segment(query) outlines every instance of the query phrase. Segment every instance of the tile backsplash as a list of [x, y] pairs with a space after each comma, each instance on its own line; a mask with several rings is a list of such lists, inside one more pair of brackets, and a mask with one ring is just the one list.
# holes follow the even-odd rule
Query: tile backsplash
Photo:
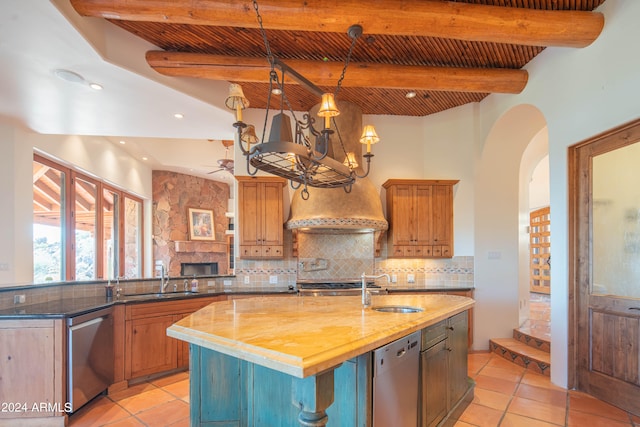
[[375, 262], [374, 255], [374, 234], [370, 233], [356, 233], [326, 234], [298, 233], [298, 279], [307, 280], [334, 280], [359, 278], [362, 273], [373, 274]]

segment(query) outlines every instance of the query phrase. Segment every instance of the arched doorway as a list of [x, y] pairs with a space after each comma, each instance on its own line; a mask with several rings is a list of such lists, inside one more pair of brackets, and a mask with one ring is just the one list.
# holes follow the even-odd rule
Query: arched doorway
[[528, 236], [525, 232], [529, 213], [528, 196], [529, 192], [528, 185], [533, 168], [547, 153], [546, 148], [534, 150], [530, 148], [526, 171], [523, 167], [523, 159], [528, 147], [539, 147], [533, 141], [547, 140], [546, 121], [541, 111], [531, 105], [518, 105], [505, 112], [494, 124], [487, 134], [480, 151], [476, 176], [475, 207], [475, 234], [474, 251], [475, 255], [476, 311], [476, 325], [474, 337], [474, 349], [487, 348], [490, 339], [498, 337], [511, 337], [514, 328], [520, 326], [521, 308], [526, 311], [529, 299]]

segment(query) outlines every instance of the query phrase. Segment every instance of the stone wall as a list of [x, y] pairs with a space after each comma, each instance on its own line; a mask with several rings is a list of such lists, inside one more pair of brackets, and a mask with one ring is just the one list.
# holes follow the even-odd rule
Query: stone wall
[[[228, 260], [225, 231], [227, 227], [227, 219], [225, 215], [230, 195], [230, 190], [227, 184], [180, 173], [165, 171], [153, 171], [152, 176], [153, 198], [153, 261], [162, 260], [168, 268], [169, 275], [174, 277], [180, 275], [180, 263], [185, 262], [218, 262], [218, 274], [228, 274]], [[189, 240], [188, 208], [194, 208], [212, 210], [214, 215], [214, 225], [215, 241], [198, 241], [198, 245], [188, 245], [180, 244]], [[197, 251], [176, 251], [176, 241], [179, 247], [197, 247]]]

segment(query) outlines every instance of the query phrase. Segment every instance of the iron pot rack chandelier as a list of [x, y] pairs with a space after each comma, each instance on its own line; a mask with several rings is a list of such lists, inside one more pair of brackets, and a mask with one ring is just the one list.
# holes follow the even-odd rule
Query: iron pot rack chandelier
[[[366, 154], [361, 155], [366, 159], [366, 171], [361, 175], [356, 172], [357, 164], [354, 153], [346, 151], [335, 118], [340, 113], [334, 101], [341, 87], [355, 44], [363, 31], [361, 25], [354, 25], [349, 28], [347, 33], [352, 40], [343, 68], [334, 93], [326, 93], [272, 54], [259, 11], [257, 1], [253, 0], [253, 6], [255, 10], [270, 67], [269, 89], [264, 123], [261, 139], [257, 137], [254, 126], [244, 123], [242, 119], [242, 110], [249, 107], [249, 100], [245, 97], [240, 85], [231, 83], [225, 105], [236, 112], [236, 121], [233, 125], [237, 131], [240, 148], [247, 161], [247, 173], [252, 176], [259, 170], [288, 179], [294, 190], [304, 186], [301, 192], [301, 197], [306, 200], [310, 197], [307, 186], [321, 188], [342, 188], [349, 193], [356, 178], [364, 178], [369, 174], [372, 155], [370, 146], [380, 141], [373, 125], [364, 126], [360, 142], [367, 147]], [[316, 120], [307, 111], [299, 121], [287, 98], [285, 90], [285, 73], [321, 99], [318, 116], [324, 118], [321, 130], [316, 129]], [[280, 112], [272, 117], [269, 139], [265, 142], [265, 137], [272, 95], [281, 96]], [[335, 132], [344, 154], [344, 163], [336, 160], [332, 150], [331, 137]], [[295, 135], [292, 135], [290, 116], [295, 120]], [[284, 113], [285, 103], [290, 115]], [[336, 130], [331, 129], [331, 122]]]

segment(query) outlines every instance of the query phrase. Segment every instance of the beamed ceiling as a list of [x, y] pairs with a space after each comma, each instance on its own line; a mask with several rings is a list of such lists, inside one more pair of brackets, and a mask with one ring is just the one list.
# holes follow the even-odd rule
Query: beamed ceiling
[[[365, 32], [358, 40], [338, 98], [360, 104], [364, 114], [424, 116], [483, 99], [491, 93], [518, 94], [527, 86], [528, 74], [523, 67], [544, 49], [556, 47], [585, 48], [597, 38], [604, 25], [604, 15], [592, 11], [605, 0], [461, 0], [457, 1], [395, 0], [364, 1], [260, 0], [258, 5], [273, 54], [324, 91], [334, 92], [351, 42], [346, 30], [353, 24], [360, 24]], [[159, 47], [146, 53], [147, 62], [158, 72], [168, 76], [192, 77], [240, 83], [253, 108], [266, 108], [268, 92], [269, 68], [254, 8], [250, 1], [136, 0], [71, 0], [72, 5], [83, 16], [101, 17]], [[287, 79], [286, 94], [293, 109], [306, 112], [320, 100], [304, 87]], [[280, 97], [272, 97], [271, 108], [280, 108]], [[417, 96], [408, 100], [407, 91], [415, 91]]]

